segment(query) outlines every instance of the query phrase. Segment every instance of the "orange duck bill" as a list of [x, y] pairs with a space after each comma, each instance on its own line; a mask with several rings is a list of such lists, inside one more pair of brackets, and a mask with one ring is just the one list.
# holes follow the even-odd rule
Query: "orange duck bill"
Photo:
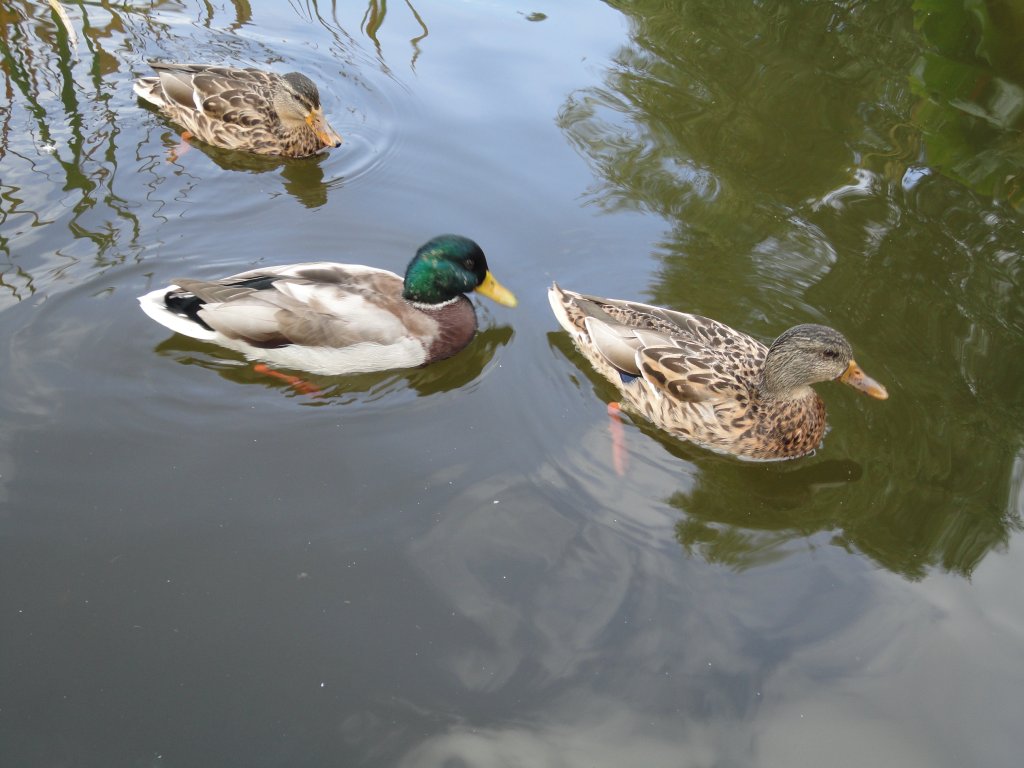
[[882, 400], [888, 399], [888, 393], [885, 387], [866, 374], [856, 363], [854, 360], [851, 360], [847, 368], [838, 378], [838, 380], [872, 397]]
[[315, 109], [306, 116], [306, 123], [312, 128], [319, 140], [323, 143], [324, 147], [339, 147], [342, 142], [342, 138], [327, 122], [321, 109]]

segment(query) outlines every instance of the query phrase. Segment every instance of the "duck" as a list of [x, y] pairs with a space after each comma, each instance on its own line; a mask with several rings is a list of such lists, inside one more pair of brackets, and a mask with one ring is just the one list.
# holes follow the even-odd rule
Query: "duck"
[[402, 277], [387, 270], [368, 266], [330, 262], [311, 262], [254, 269], [217, 280], [180, 279], [137, 298], [143, 311], [152, 319], [175, 332], [240, 352], [248, 359], [264, 364], [327, 376], [419, 367], [453, 356], [469, 343], [477, 330], [476, 312], [466, 293], [474, 291], [506, 307], [516, 307], [517, 297], [492, 276], [480, 245], [465, 236], [448, 234], [435, 237], [419, 247]]
[[837, 330], [820, 324], [801, 324], [782, 332], [769, 346], [714, 319], [631, 301], [603, 298], [562, 289], [555, 282], [547, 293], [555, 318], [590, 364], [620, 390], [625, 406], [672, 435], [716, 452], [754, 460], [783, 460], [809, 455], [821, 445], [826, 429], [825, 403], [810, 385], [835, 379], [881, 401], [889, 397], [886, 388], [867, 375], [855, 361], [849, 341]]
[[297, 72], [278, 74], [257, 69], [195, 64], [150, 61], [150, 65], [157, 75], [138, 78], [133, 85], [135, 93], [195, 137], [213, 146], [265, 155], [301, 157], [341, 145], [341, 137], [329, 124], [324, 115], [317, 86], [308, 76]]

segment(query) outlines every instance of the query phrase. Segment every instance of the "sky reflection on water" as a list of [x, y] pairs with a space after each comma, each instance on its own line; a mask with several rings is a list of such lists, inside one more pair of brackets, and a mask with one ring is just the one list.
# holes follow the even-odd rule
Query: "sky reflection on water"
[[[0, 8], [0, 377], [0, 714], [0, 762], [22, 765], [722, 765], [1016, 766], [1024, 656], [1020, 512], [1024, 496], [1021, 266], [1019, 57], [1020, 19], [989, 2], [967, 20], [953, 2], [915, 9], [910, 3], [582, 3], [520, 8], [490, 3], [335, 6], [258, 3], [66, 4], [80, 41], [76, 53], [47, 5], [20, 0]], [[626, 420], [626, 471], [617, 468], [605, 406], [615, 391], [592, 373], [550, 315], [544, 291], [552, 279], [569, 288], [707, 314], [766, 340], [799, 321], [840, 327], [893, 398], [882, 405], [823, 384], [832, 429], [815, 457], [784, 464], [751, 464], [708, 453]], [[212, 277], [263, 264], [331, 258], [402, 270], [414, 245], [444, 230], [472, 235], [522, 304], [512, 313], [480, 306], [480, 335], [459, 356], [426, 370], [315, 381], [321, 395], [304, 394], [212, 346], [169, 335], [138, 312], [135, 296], [185, 273]], [[302, 161], [258, 160], [199, 146], [168, 163], [175, 127], [134, 100], [129, 83], [155, 58], [229, 61], [306, 72], [318, 82], [342, 149]]]

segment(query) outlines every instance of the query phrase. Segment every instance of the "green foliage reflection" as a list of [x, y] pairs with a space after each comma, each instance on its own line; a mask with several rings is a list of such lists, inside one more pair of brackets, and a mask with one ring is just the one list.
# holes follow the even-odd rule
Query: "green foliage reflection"
[[928, 163], [982, 194], [1005, 199], [1019, 209], [1024, 203], [1024, 59], [1020, 54], [1024, 33], [1024, 7], [1010, 2], [971, 0], [915, 0], [915, 24], [929, 47], [915, 61], [909, 80], [920, 101], [914, 110], [913, 123], [921, 130]]
[[[892, 386], [893, 401], [873, 409], [833, 388], [821, 387], [833, 427], [819, 456], [788, 466], [750, 466], [692, 450], [639, 423], [638, 428], [699, 469], [695, 486], [666, 499], [681, 512], [678, 537], [686, 551], [742, 569], [769, 560], [819, 538], [866, 554], [885, 567], [914, 579], [937, 567], [967, 575], [1021, 527], [1019, 490], [1024, 476], [1024, 396], [1016, 382], [1024, 375], [1024, 236], [1019, 219], [1000, 199], [1020, 203], [1020, 17], [998, 3], [767, 2], [761, 3], [611, 1], [629, 22], [630, 41], [616, 51], [600, 85], [571, 93], [559, 114], [559, 126], [596, 173], [589, 198], [607, 211], [636, 207], [664, 218], [667, 226], [649, 299], [672, 308], [712, 316], [767, 340], [795, 322], [822, 321], [841, 329], [852, 339], [859, 360]], [[841, 469], [834, 481], [821, 481], [822, 466]]]

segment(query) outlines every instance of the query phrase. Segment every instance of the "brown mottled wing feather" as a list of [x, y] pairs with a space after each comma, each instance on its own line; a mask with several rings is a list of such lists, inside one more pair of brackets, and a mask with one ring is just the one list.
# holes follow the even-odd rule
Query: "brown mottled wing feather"
[[762, 357], [767, 352], [764, 345], [718, 321], [698, 315], [679, 312], [643, 303], [597, 297], [555, 287], [561, 297], [560, 303], [571, 323], [580, 331], [585, 330], [585, 319], [589, 317], [608, 323], [620, 324], [639, 332], [646, 330], [659, 332], [671, 338], [673, 344], [690, 341], [715, 347], [728, 347], [741, 354], [753, 357]]
[[582, 330], [608, 363], [624, 373], [644, 376], [655, 388], [687, 401], [699, 401], [748, 395], [767, 351], [765, 345], [715, 320], [698, 315], [683, 313], [641, 303], [609, 299], [563, 291], [570, 301], [562, 302], [572, 323]]
[[156, 67], [165, 93], [178, 108], [196, 112], [210, 119], [246, 126], [250, 126], [277, 119], [272, 106], [272, 74], [253, 70], [217, 67], [203, 68], [195, 65], [183, 67]]
[[[765, 402], [758, 391], [767, 349], [764, 344], [715, 320], [638, 303], [583, 295], [554, 286], [548, 295], [559, 323], [575, 337], [577, 345], [593, 364], [621, 390], [628, 405], [669, 432], [712, 449], [756, 459], [778, 459], [805, 455], [820, 443], [825, 429], [825, 406], [813, 391], [788, 402]], [[621, 374], [640, 375], [638, 380]]]
[[708, 357], [707, 350], [702, 350], [701, 356], [696, 354], [698, 350], [688, 345], [681, 346], [651, 347], [637, 351], [637, 364], [644, 379], [657, 390], [670, 397], [687, 402], [718, 401], [750, 396], [752, 380], [735, 369], [723, 367], [721, 362]]
[[[284, 92], [295, 92], [288, 82], [288, 76], [250, 68], [225, 67], [191, 64], [150, 62], [158, 77], [138, 79], [133, 89], [142, 98], [160, 107], [165, 115], [204, 142], [220, 147], [262, 154], [301, 157], [312, 154], [324, 148], [324, 139], [319, 131], [303, 120], [283, 120], [274, 104]], [[317, 117], [327, 133], [333, 133], [317, 111]]]
[[714, 349], [728, 347], [740, 354], [755, 357], [763, 357], [767, 350], [764, 345], [720, 322], [700, 315], [679, 312], [641, 303], [584, 296], [588, 302], [597, 307], [607, 316], [622, 324], [633, 328], [654, 330], [673, 338], [673, 343], [696, 342]]
[[216, 146], [272, 155], [305, 156], [323, 147], [314, 131], [305, 126], [287, 127], [282, 123], [273, 103], [275, 92], [281, 87], [281, 75], [254, 69], [166, 63], [151, 63], [158, 75], [160, 86], [159, 99], [154, 99], [147, 94], [148, 83], [141, 80], [136, 84], [136, 93], [161, 106], [164, 113], [199, 139]]
[[690, 401], [749, 398], [756, 388], [767, 349], [764, 345], [716, 321], [694, 315], [682, 315], [691, 326], [687, 335], [672, 337], [672, 347], [660, 346], [648, 347], [638, 352], [638, 364], [646, 380], [671, 396]]

